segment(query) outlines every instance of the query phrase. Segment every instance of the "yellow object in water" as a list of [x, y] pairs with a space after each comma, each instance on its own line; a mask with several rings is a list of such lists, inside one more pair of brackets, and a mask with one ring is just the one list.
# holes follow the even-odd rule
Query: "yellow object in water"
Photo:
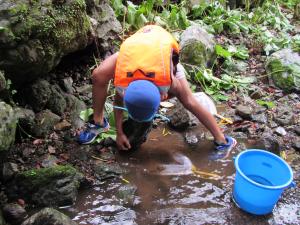
[[285, 160], [287, 160], [286, 152], [284, 151], [280, 151], [280, 157]]
[[193, 164], [192, 168], [192, 172], [196, 175], [198, 175], [206, 177], [210, 177], [214, 179], [219, 179], [222, 177], [217, 174], [206, 172], [198, 170]]

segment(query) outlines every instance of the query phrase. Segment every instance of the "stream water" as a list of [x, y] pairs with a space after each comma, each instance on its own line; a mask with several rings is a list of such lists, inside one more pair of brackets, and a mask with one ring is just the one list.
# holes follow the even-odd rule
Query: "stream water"
[[[237, 146], [226, 159], [213, 161], [209, 159], [213, 149], [212, 143], [208, 141], [203, 141], [192, 147], [186, 145], [182, 134], [174, 132], [166, 136], [162, 136], [162, 128], [158, 128], [152, 131], [147, 141], [140, 150], [126, 154], [118, 154], [117, 159], [128, 172], [123, 176], [131, 185], [136, 185], [137, 190], [132, 201], [126, 202], [118, 197], [119, 190], [125, 185], [124, 180], [117, 178], [110, 180], [90, 190], [82, 191], [75, 205], [65, 210], [73, 220], [81, 224], [95, 225], [100, 224], [240, 224], [300, 224], [299, 201], [292, 201], [292, 190], [287, 197], [291, 200], [281, 201], [277, 205], [272, 214], [265, 216], [253, 216], [242, 211], [232, 202], [231, 195], [235, 172], [232, 157], [242, 150]], [[197, 172], [191, 171], [193, 164]]]

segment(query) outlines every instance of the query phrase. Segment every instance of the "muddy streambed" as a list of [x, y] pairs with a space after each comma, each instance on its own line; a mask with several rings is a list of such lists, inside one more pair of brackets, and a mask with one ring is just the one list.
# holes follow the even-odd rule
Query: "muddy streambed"
[[[126, 182], [118, 178], [109, 180], [91, 190], [86, 190], [81, 192], [75, 205], [64, 210], [72, 219], [80, 224], [190, 224], [300, 224], [300, 211], [299, 195], [296, 189], [287, 190], [277, 205], [272, 214], [264, 216], [253, 216], [242, 211], [236, 207], [231, 198], [235, 171], [232, 157], [236, 155], [243, 150], [240, 143], [226, 159], [210, 160], [213, 149], [212, 143], [208, 141], [201, 141], [195, 146], [190, 146], [185, 143], [184, 138], [180, 133], [173, 132], [163, 137], [163, 128], [157, 128], [151, 132], [148, 140], [140, 150], [126, 154], [118, 154], [117, 159], [128, 172], [122, 177], [138, 188], [132, 198], [128, 201], [119, 197], [120, 190]], [[191, 172], [191, 165], [194, 165], [198, 172]], [[239, 139], [239, 143], [244, 141]]]

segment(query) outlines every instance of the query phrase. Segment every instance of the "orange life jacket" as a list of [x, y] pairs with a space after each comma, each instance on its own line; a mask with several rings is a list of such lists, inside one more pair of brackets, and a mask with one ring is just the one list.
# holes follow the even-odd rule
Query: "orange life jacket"
[[171, 34], [159, 26], [153, 25], [147, 25], [128, 38], [122, 43], [117, 60], [115, 72], [114, 84], [118, 92], [122, 94], [131, 82], [135, 80], [147, 80], [151, 81], [159, 88], [161, 93], [166, 93], [171, 85], [171, 74], [173, 70], [172, 56], [174, 52], [179, 54], [179, 46], [178, 44]]

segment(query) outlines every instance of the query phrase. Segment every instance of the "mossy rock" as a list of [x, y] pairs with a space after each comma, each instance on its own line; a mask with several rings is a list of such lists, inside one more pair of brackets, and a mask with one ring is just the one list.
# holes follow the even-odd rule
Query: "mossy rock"
[[199, 25], [193, 25], [185, 30], [182, 34], [180, 39], [180, 50], [181, 48], [180, 58], [183, 63], [194, 65], [201, 67], [206, 67], [212, 64], [216, 56], [215, 53], [215, 42], [213, 36], [207, 33], [205, 29], [204, 29]]
[[17, 119], [13, 110], [12, 107], [4, 102], [0, 102], [0, 152], [3, 151], [8, 150], [15, 140], [15, 136], [17, 121]]
[[268, 74], [270, 79], [272, 79], [275, 85], [285, 91], [299, 90], [300, 88], [300, 55], [294, 52], [290, 49], [283, 49], [272, 54], [268, 60], [266, 66], [266, 70]]
[[84, 0], [74, 0], [54, 1], [48, 0], [44, 1], [12, 0], [7, 0], [0, 5], [0, 69], [5, 70], [12, 80], [20, 83], [31, 80], [43, 74], [45, 74], [58, 64], [62, 56], [86, 47], [91, 39], [91, 31], [90, 20], [86, 13], [86, 5]]
[[24, 199], [28, 202], [38, 205], [46, 206], [53, 205], [62, 205], [73, 204], [76, 199], [77, 195], [77, 191], [83, 178], [83, 175], [70, 165], [58, 165], [53, 167], [38, 169], [33, 169], [17, 174], [12, 184], [9, 184], [10, 187], [9, 196], [13, 198], [20, 198]]

